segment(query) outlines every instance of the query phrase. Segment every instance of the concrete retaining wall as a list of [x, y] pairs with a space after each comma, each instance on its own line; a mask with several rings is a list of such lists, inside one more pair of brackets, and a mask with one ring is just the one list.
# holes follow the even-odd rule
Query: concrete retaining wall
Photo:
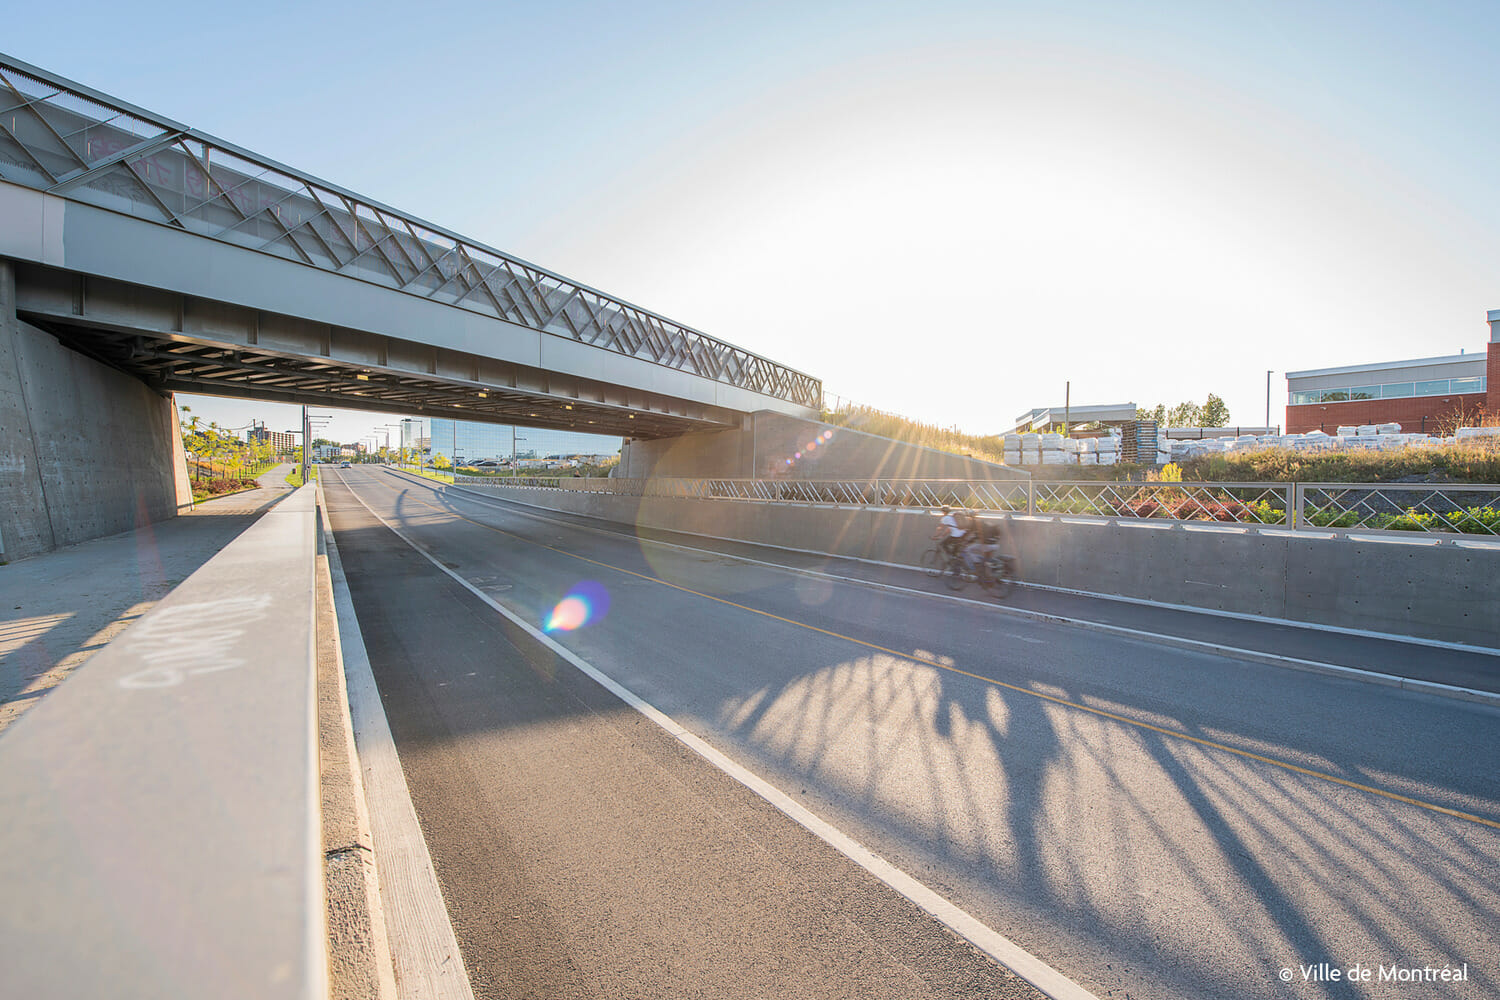
[[619, 475], [630, 478], [671, 477], [702, 478], [893, 479], [963, 479], [968, 480], [1027, 479], [1026, 472], [811, 420], [805, 420], [763, 410], [747, 416], [741, 429], [696, 432], [669, 439], [627, 442], [623, 447]]
[[170, 397], [157, 393], [139, 381], [62, 346], [54, 337], [16, 318], [14, 278], [9, 264], [0, 260], [0, 546], [5, 560], [14, 560], [97, 537], [110, 535], [172, 516], [192, 498], [180, 492], [187, 484], [176, 414]]
[[[1019, 516], [1004, 518], [1009, 547], [1017, 554], [1021, 581], [1103, 595], [1500, 648], [1500, 549], [1362, 539], [1233, 527], [1130, 524]], [[668, 498], [640, 498], [487, 485], [475, 491], [554, 510], [583, 514], [619, 523], [912, 566], [929, 545], [936, 514], [926, 511]]]

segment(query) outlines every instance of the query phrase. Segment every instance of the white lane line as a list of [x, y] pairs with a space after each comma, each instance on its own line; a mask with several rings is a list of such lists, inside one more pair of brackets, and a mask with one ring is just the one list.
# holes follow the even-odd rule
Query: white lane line
[[1036, 638], [1024, 636], [1012, 633], [1007, 633], [1007, 636], [1012, 639], [1031, 644], [1044, 644], [1044, 640]]
[[474, 1000], [474, 996], [396, 750], [373, 674], [325, 507], [324, 531], [344, 662], [350, 712], [358, 758], [363, 775], [387, 932], [400, 1000]]
[[680, 741], [697, 755], [756, 794], [830, 846], [1054, 1000], [1099, 1000], [1096, 996], [913, 877], [878, 857], [869, 849], [804, 807], [779, 789], [720, 752], [711, 745], [505, 607], [440, 562], [406, 534], [378, 514], [351, 487], [350, 492], [370, 514], [441, 571], [515, 625]]

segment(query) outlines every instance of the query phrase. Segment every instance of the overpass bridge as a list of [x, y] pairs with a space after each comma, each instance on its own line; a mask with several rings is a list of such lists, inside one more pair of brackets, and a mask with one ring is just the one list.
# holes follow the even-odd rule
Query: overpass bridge
[[[123, 426], [163, 423], [159, 401], [178, 391], [610, 434], [647, 441], [741, 427], [746, 415], [759, 412], [794, 418], [815, 417], [821, 405], [820, 380], [466, 237], [12, 57], [0, 54], [0, 325], [0, 362], [0, 424], [30, 429], [0, 437], [0, 452], [36, 484], [21, 506], [53, 507], [74, 487], [44, 482], [49, 466], [93, 466], [90, 442], [67, 428], [91, 418]], [[76, 358], [58, 355], [46, 336], [129, 381], [78, 371]], [[123, 448], [140, 454], [170, 448], [170, 433], [157, 429]], [[144, 483], [148, 507], [160, 517], [171, 511], [162, 487]], [[99, 534], [131, 526], [97, 510]], [[57, 439], [73, 434], [71, 451], [50, 453]], [[141, 505], [128, 491], [113, 504], [131, 510]], [[80, 540], [58, 530], [53, 516], [53, 545]], [[91, 399], [72, 399], [86, 380]], [[44, 537], [21, 550], [49, 548]]]
[[741, 414], [766, 409], [798, 416], [813, 416], [822, 402], [819, 380], [568, 278], [34, 66], [0, 54], [0, 210], [7, 220], [0, 254], [17, 263], [18, 313], [70, 346], [162, 389], [578, 429], [648, 438], [737, 423]]

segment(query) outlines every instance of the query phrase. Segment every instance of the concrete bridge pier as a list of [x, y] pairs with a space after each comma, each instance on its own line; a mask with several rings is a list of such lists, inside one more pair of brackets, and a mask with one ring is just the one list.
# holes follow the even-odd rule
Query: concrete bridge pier
[[11, 561], [171, 517], [192, 501], [173, 396], [155, 391], [137, 379], [62, 346], [55, 338], [18, 318], [15, 267], [11, 261], [0, 258], [0, 561]]
[[778, 412], [763, 410], [743, 415], [740, 427], [699, 431], [649, 440], [628, 440], [622, 449], [618, 475], [628, 478], [677, 477], [690, 478], [819, 479], [908, 479], [1025, 480], [1029, 474], [1012, 468]]

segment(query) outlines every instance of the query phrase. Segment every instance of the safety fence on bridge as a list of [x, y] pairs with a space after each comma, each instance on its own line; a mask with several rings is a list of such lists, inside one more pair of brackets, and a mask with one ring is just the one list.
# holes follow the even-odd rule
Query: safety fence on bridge
[[498, 477], [456, 476], [459, 485], [561, 490], [622, 496], [730, 500], [871, 507], [934, 509], [946, 506], [979, 512], [1100, 518], [1113, 521], [1204, 522], [1300, 530], [1414, 533], [1442, 536], [1465, 535], [1500, 537], [1500, 484], [1183, 483], [1070, 481], [862, 480], [799, 480], [785, 479]]
[[429, 299], [812, 408], [822, 404], [820, 380], [505, 253], [34, 66], [0, 55], [0, 179]]

